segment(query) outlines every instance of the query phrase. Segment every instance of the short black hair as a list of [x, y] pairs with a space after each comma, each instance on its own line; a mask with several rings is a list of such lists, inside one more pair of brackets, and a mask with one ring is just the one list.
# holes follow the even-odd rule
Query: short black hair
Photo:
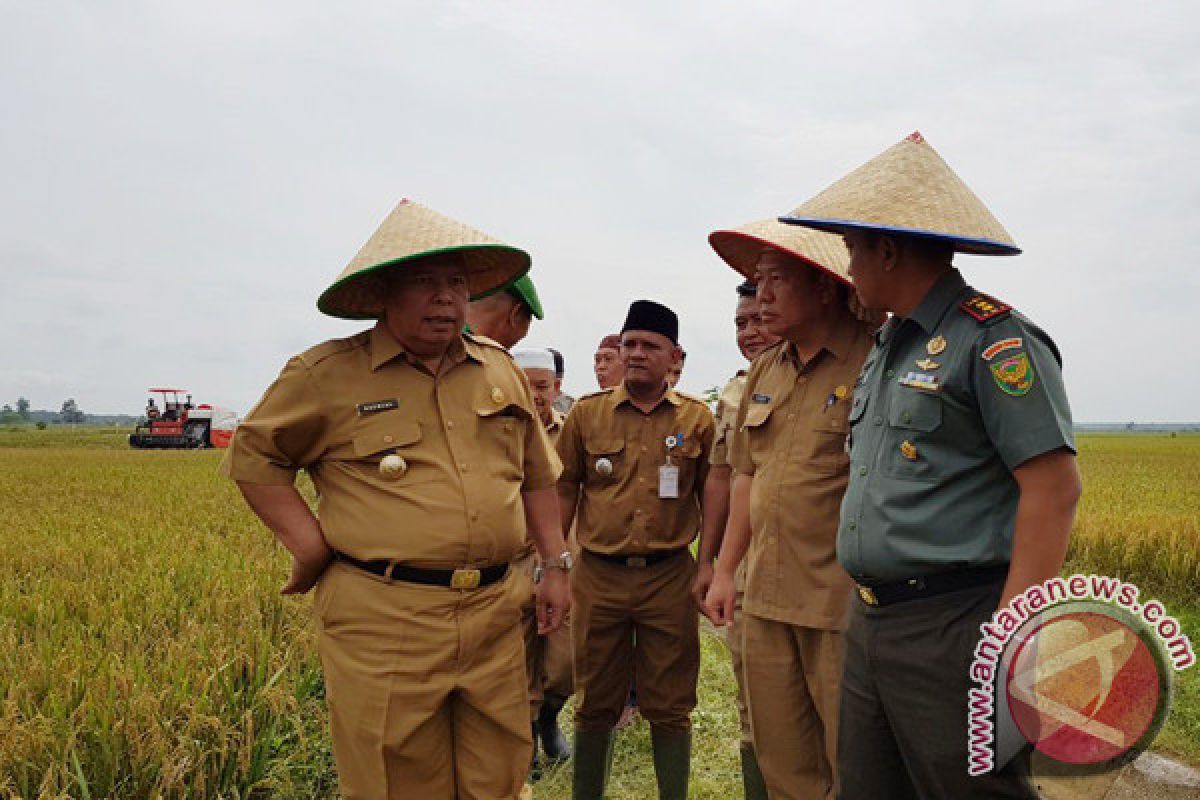
[[736, 287], [736, 292], [739, 297], [755, 297], [757, 293], [757, 285], [751, 281], [747, 280]]
[[552, 354], [555, 368], [556, 377], [561, 380], [564, 376], [565, 372], [565, 363], [562, 354], [557, 350], [553, 348], [545, 348]]

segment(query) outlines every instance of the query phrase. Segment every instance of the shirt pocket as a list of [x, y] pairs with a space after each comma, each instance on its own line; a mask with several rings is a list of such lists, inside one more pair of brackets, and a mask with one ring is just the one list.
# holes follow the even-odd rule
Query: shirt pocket
[[412, 420], [398, 419], [385, 415], [373, 415], [359, 421], [353, 428], [351, 442], [354, 460], [365, 470], [378, 474], [379, 464], [384, 456], [394, 453], [405, 460], [406, 467], [402, 480], [408, 485], [433, 478], [422, 468], [427, 466], [421, 456], [422, 431], [419, 423]]
[[748, 409], [740, 434], [746, 437], [744, 444], [756, 469], [761, 468], [770, 452], [773, 436], [769, 430], [773, 414], [776, 410], [775, 406], [768, 404], [751, 404]]
[[586, 453], [585, 473], [585, 484], [595, 486], [615, 485], [622, 473], [627, 470], [625, 448], [625, 442], [618, 438], [597, 438], [585, 440], [584, 449]]
[[847, 448], [848, 423], [846, 419], [835, 416], [819, 419], [813, 427], [812, 434], [813, 440], [810, 463], [812, 470], [822, 474], [836, 474], [848, 471], [850, 461]]
[[938, 433], [942, 427], [943, 411], [943, 401], [940, 395], [913, 389], [898, 389], [887, 414], [890, 434], [889, 451], [885, 455], [886, 471], [892, 476], [906, 479], [921, 480], [937, 479], [935, 464], [930, 457], [934, 451]]
[[506, 480], [521, 480], [524, 473], [524, 461], [527, 427], [531, 422], [529, 413], [522, 406], [511, 404], [500, 408], [480, 407], [476, 409], [478, 420], [477, 441], [480, 457], [489, 465], [491, 474]]

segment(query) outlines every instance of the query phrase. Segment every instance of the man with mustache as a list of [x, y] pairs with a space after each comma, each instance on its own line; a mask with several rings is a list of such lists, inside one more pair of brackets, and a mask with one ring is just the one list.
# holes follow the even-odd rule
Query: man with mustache
[[[538, 589], [538, 615], [542, 632], [557, 630], [569, 607], [566, 571], [572, 563], [562, 536], [555, 492], [559, 465], [538, 419], [527, 382], [506, 351], [487, 340], [462, 333], [468, 300], [507, 283], [529, 269], [528, 254], [418, 204], [404, 199], [318, 301], [320, 311], [339, 318], [377, 320], [372, 328], [349, 338], [327, 341], [292, 359], [237, 430], [223, 466], [251, 507], [292, 555], [292, 570], [283, 594], [305, 593], [316, 586], [314, 607], [341, 795], [352, 800], [423, 797], [518, 798], [529, 764], [531, 742], [521, 636], [510, 562], [529, 535], [537, 544], [547, 576]], [[293, 484], [298, 470], [308, 472], [321, 498], [315, 516]]]
[[619, 386], [580, 398], [570, 412], [557, 446], [564, 466], [558, 489], [565, 530], [577, 519], [576, 535], [582, 552], [571, 586], [576, 603], [573, 624], [578, 701], [574, 753], [573, 799], [598, 800], [603, 796], [614, 727], [622, 712], [631, 682], [636, 678], [641, 715], [649, 722], [660, 799], [683, 800], [687, 795], [691, 742], [691, 712], [695, 706], [699, 656], [696, 608], [690, 594], [695, 565], [688, 548], [700, 527], [702, 495], [713, 431], [712, 415], [705, 403], [669, 388], [665, 376], [678, 355], [678, 318], [668, 307], [641, 299], [631, 304], [620, 338], [625, 380]]

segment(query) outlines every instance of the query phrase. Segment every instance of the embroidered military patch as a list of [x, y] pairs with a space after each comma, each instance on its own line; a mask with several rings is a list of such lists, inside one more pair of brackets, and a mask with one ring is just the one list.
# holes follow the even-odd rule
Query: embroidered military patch
[[899, 385], [903, 386], [931, 391], [941, 391], [941, 384], [938, 376], [924, 373], [913, 372], [909, 372], [906, 376], [898, 381]]
[[978, 294], [960, 303], [960, 309], [978, 321], [983, 322], [997, 318], [1011, 311], [1011, 306], [984, 294]]
[[986, 361], [992, 360], [995, 356], [1004, 351], [1010, 349], [1020, 349], [1023, 342], [1021, 338], [1007, 338], [996, 342], [985, 349], [982, 353], [982, 358]]
[[995, 381], [998, 387], [1007, 394], [1017, 397], [1027, 395], [1034, 383], [1035, 373], [1027, 353], [1021, 352], [1003, 360], [991, 364], [990, 368]]
[[398, 399], [389, 399], [359, 404], [356, 407], [359, 415], [364, 415], [376, 413], [388, 410], [393, 410], [399, 407]]
[[914, 363], [921, 369], [925, 371], [931, 371], [940, 368], [941, 364], [931, 359], [919, 359]]

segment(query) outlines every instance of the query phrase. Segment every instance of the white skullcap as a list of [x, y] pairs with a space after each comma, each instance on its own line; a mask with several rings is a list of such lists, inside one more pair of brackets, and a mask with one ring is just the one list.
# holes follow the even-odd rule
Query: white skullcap
[[512, 352], [512, 355], [517, 365], [523, 369], [541, 369], [555, 372], [555, 366], [553, 354], [548, 349], [526, 349]]

